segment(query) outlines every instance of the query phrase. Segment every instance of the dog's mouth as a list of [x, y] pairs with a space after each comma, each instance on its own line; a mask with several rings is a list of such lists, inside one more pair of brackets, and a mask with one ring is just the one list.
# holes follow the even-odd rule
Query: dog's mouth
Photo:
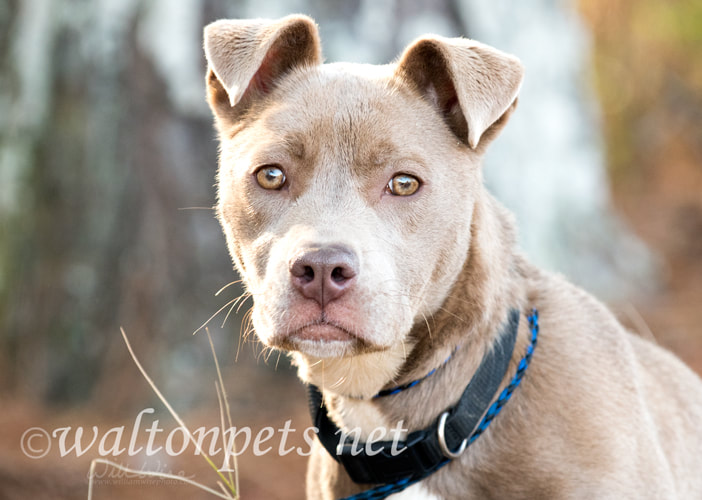
[[351, 342], [358, 339], [357, 336], [342, 326], [325, 320], [321, 320], [310, 323], [294, 330], [288, 337], [292, 342], [301, 341], [341, 342]]
[[306, 324], [294, 329], [289, 334], [276, 336], [272, 342], [276, 347], [291, 351], [295, 351], [319, 357], [340, 357], [348, 355], [377, 350], [365, 340], [343, 325], [325, 319], [321, 319]]

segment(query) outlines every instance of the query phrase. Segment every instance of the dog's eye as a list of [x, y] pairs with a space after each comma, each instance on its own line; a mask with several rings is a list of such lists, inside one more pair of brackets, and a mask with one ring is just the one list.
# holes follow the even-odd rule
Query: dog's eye
[[418, 179], [408, 174], [396, 174], [390, 181], [387, 186], [387, 190], [392, 194], [398, 196], [408, 196], [413, 194], [420, 188], [420, 183]]
[[282, 188], [285, 183], [286, 179], [284, 172], [278, 165], [266, 165], [259, 168], [255, 173], [256, 180], [261, 187], [268, 190], [278, 190]]

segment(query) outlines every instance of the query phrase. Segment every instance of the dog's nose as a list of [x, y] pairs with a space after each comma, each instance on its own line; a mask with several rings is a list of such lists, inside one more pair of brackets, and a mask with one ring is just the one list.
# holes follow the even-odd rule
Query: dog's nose
[[315, 300], [324, 308], [329, 302], [337, 299], [347, 291], [355, 281], [358, 270], [358, 260], [356, 254], [347, 247], [339, 245], [326, 246], [309, 248], [292, 258], [289, 264], [289, 268], [293, 285], [303, 296]]

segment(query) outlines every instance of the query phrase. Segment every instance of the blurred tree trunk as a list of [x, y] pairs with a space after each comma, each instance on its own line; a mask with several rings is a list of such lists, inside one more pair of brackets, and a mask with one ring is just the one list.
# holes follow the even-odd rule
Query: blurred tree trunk
[[205, 105], [200, 33], [207, 2], [92, 2], [28, 0], [8, 5], [0, 13], [5, 39], [1, 49], [0, 114], [3, 121], [0, 139], [2, 230], [0, 242], [0, 284], [3, 364], [3, 385], [36, 397], [69, 402], [89, 396], [97, 381], [103, 399], [120, 401], [138, 385], [128, 381], [137, 373], [127, 366], [118, 328], [123, 324], [143, 356], [147, 356], [151, 338], [170, 338], [175, 352], [202, 318], [192, 316], [192, 310], [203, 311], [200, 297], [222, 284], [230, 265], [211, 211], [187, 212], [180, 208], [212, 206], [216, 152], [210, 119]]

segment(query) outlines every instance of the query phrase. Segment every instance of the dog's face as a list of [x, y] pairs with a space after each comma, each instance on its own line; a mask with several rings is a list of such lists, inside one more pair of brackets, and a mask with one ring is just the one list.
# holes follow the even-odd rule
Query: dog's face
[[401, 358], [412, 349], [407, 335], [414, 323], [432, 314], [443, 302], [469, 251], [471, 216], [481, 185], [479, 158], [500, 124], [492, 128], [513, 106], [523, 73], [517, 60], [476, 42], [428, 38], [409, 46], [397, 65], [379, 66], [322, 64], [316, 27], [308, 18], [296, 16], [277, 21], [220, 21], [205, 28], [205, 47], [209, 64], [209, 98], [220, 134], [221, 153], [218, 183], [218, 213], [233, 260], [254, 299], [252, 319], [256, 333], [264, 344], [299, 353], [304, 362], [394, 352]]

